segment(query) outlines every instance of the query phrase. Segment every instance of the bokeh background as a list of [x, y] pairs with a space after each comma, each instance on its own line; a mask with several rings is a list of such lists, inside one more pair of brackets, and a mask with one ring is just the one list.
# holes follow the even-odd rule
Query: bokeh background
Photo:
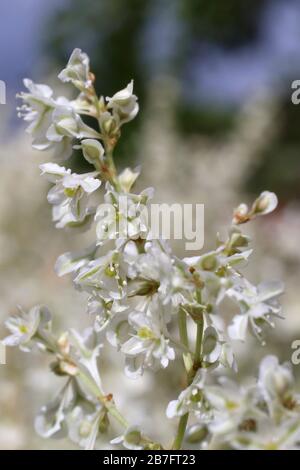
[[[300, 78], [300, 1], [294, 0], [125, 0], [2, 0], [0, 8], [0, 78], [7, 84], [7, 105], [0, 105], [0, 332], [4, 336], [3, 320], [21, 304], [25, 309], [37, 303], [47, 303], [55, 315], [55, 325], [57, 329], [86, 325], [85, 298], [73, 290], [70, 279], [57, 279], [52, 267], [58, 255], [85, 244], [88, 235], [73, 236], [54, 230], [46, 200], [47, 184], [39, 178], [38, 164], [51, 158], [31, 150], [30, 137], [24, 134], [24, 124], [17, 121], [15, 93], [22, 89], [22, 79], [27, 76], [38, 82], [46, 82], [63, 90], [55, 77], [75, 46], [89, 53], [99, 95], [110, 96], [134, 78], [141, 109], [137, 119], [125, 127], [117, 153], [117, 164], [121, 166], [141, 164], [143, 171], [140, 187], [155, 186], [160, 202], [205, 203], [205, 248], [214, 246], [216, 232], [228, 225], [233, 207], [242, 201], [250, 201], [264, 189], [277, 192], [280, 203], [275, 213], [244, 228], [253, 237], [256, 250], [247, 269], [249, 278], [254, 282], [270, 279], [284, 279], [287, 293], [282, 297], [286, 321], [278, 321], [276, 329], [268, 334], [268, 347], [261, 347], [252, 341], [240, 347], [240, 375], [255, 373], [258, 360], [268, 352], [274, 352], [283, 360], [290, 360], [292, 340], [300, 339], [299, 283], [300, 279], [300, 107], [291, 103], [291, 82]], [[58, 380], [48, 372], [44, 357], [27, 355], [11, 350], [7, 352], [7, 365], [0, 366], [0, 449], [71, 448], [69, 442], [48, 442], [37, 437], [33, 427], [33, 418], [38, 409], [56, 390]], [[126, 381], [117, 357], [110, 350], [102, 365], [107, 386], [113, 388], [118, 403], [130, 412], [130, 421], [140, 423], [160, 439], [174, 426], [164, 417], [164, 410], [178, 385], [174, 367], [160, 375], [155, 385], [151, 373], [136, 382]], [[76, 154], [70, 164], [80, 172], [86, 164]], [[185, 255], [182, 244], [176, 244], [178, 255]], [[300, 380], [300, 366], [295, 366], [295, 374]]]

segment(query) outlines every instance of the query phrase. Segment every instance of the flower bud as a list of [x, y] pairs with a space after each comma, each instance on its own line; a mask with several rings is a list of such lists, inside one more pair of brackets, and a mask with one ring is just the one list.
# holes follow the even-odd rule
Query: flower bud
[[81, 142], [81, 146], [84, 157], [87, 161], [93, 165], [98, 169], [100, 168], [100, 163], [104, 154], [104, 149], [101, 143], [98, 141], [94, 139], [85, 139]]
[[197, 424], [192, 425], [187, 431], [186, 438], [187, 442], [191, 444], [196, 444], [200, 443], [206, 438], [208, 434], [208, 430], [206, 426], [205, 425]]
[[261, 194], [255, 201], [253, 204], [251, 212], [256, 215], [263, 215], [267, 214], [271, 212], [277, 207], [278, 201], [276, 194], [268, 191], [265, 191], [261, 193]]
[[138, 177], [140, 173], [139, 168], [135, 171], [133, 171], [129, 168], [125, 168], [125, 170], [120, 174], [118, 179], [122, 189], [126, 192], [129, 192], [131, 188], [135, 182]]
[[248, 213], [248, 206], [245, 204], [243, 203], [239, 205], [234, 211], [232, 223], [235, 224], [239, 224], [244, 223], [249, 220]]
[[58, 338], [57, 343], [59, 348], [62, 353], [63, 354], [67, 355], [70, 351], [70, 347], [69, 338], [68, 332], [65, 332]]
[[105, 135], [112, 137], [118, 134], [119, 130], [118, 123], [116, 119], [108, 112], [102, 112], [100, 116], [100, 124], [101, 132]]

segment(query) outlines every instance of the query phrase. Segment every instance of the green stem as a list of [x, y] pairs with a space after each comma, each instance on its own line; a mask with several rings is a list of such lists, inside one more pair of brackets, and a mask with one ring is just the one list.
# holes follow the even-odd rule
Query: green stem
[[185, 434], [186, 428], [188, 421], [189, 413], [187, 413], [180, 417], [177, 433], [172, 446], [172, 450], [180, 450], [181, 448], [183, 439]]
[[[188, 384], [190, 385], [194, 377], [196, 372], [201, 365], [202, 358], [201, 354], [202, 350], [202, 341], [203, 337], [204, 321], [203, 316], [197, 323], [197, 332], [195, 350], [194, 359], [192, 362], [190, 353], [184, 353], [183, 358], [184, 364], [187, 372], [188, 380]], [[189, 413], [185, 413], [180, 419], [178, 424], [177, 433], [172, 446], [172, 450], [177, 450], [181, 449], [182, 442], [184, 438], [189, 416]], [[183, 345], [188, 348], [189, 344], [187, 330], [186, 314], [181, 308], [179, 312], [178, 320], [180, 339]], [[200, 290], [197, 294], [197, 301], [201, 304], [201, 293]]]
[[113, 402], [103, 395], [96, 383], [92, 380], [81, 370], [79, 370], [78, 376], [82, 381], [96, 397], [113, 417], [125, 428], [129, 427], [127, 421], [118, 410]]
[[109, 169], [109, 172], [111, 181], [110, 181], [118, 192], [121, 192], [121, 188], [118, 180], [118, 176], [116, 168], [113, 157], [113, 151], [104, 141], [106, 152], [106, 162]]
[[180, 339], [181, 341], [184, 346], [188, 347], [188, 336], [187, 332], [186, 313], [181, 309], [180, 308], [178, 316], [178, 320]]
[[[188, 337], [187, 328], [186, 314], [183, 309], [180, 309], [178, 315], [178, 324], [179, 330], [180, 340], [183, 346], [188, 350], [189, 346], [189, 341]], [[177, 450], [181, 449], [182, 442], [184, 437], [189, 415], [189, 413], [187, 413], [181, 417], [179, 421], [177, 431], [172, 447], [172, 449]], [[188, 376], [192, 367], [192, 360], [190, 352], [186, 352], [188, 353], [183, 353], [183, 360], [186, 371]]]
[[[200, 366], [201, 368], [202, 356], [201, 357], [202, 348], [203, 333], [204, 327], [204, 319], [202, 315], [201, 317], [197, 322], [197, 326], [196, 343], [195, 348], [194, 361], [193, 368], [195, 372]], [[197, 289], [196, 294], [197, 301], [200, 305], [202, 302], [202, 297], [201, 290]]]
[[103, 405], [106, 409], [108, 413], [116, 419], [124, 428], [128, 428], [128, 423], [116, 407], [113, 401], [108, 399], [102, 392], [99, 388], [95, 381], [84, 372], [80, 367], [80, 366], [74, 358], [69, 356], [70, 355], [63, 354], [59, 351], [55, 337], [51, 334], [45, 331], [43, 335], [40, 331], [39, 336], [46, 342], [49, 352], [54, 354], [59, 357], [63, 357], [63, 359], [67, 361], [75, 364], [78, 369], [77, 377], [85, 384], [90, 391]]
[[[189, 351], [189, 342], [188, 338], [187, 327], [186, 314], [183, 309], [180, 309], [178, 315], [178, 321], [180, 340], [183, 346]], [[192, 358], [190, 352], [184, 352], [183, 355], [183, 360], [185, 368], [187, 373], [189, 373], [192, 367], [193, 361], [192, 363]]]
[[197, 329], [196, 342], [194, 360], [194, 365], [196, 366], [200, 366], [201, 364], [202, 357], [201, 354], [202, 345], [203, 331], [204, 325], [203, 316], [197, 323]]

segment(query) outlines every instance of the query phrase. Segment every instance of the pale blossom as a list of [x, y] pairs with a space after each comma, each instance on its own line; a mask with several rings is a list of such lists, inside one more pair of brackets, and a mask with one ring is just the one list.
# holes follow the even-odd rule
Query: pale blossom
[[73, 51], [66, 66], [60, 73], [57, 77], [63, 82], [69, 82], [73, 83], [76, 87], [80, 89], [84, 89], [90, 87], [92, 83], [91, 79], [90, 70], [90, 63], [89, 58], [87, 54], [83, 52], [79, 48], [73, 49]]
[[107, 97], [108, 105], [107, 104], [108, 109], [112, 109], [114, 116], [117, 116], [121, 124], [128, 122], [135, 118], [139, 110], [139, 106], [137, 102], [137, 97], [133, 93], [133, 80], [124, 88], [120, 91], [116, 93], [111, 97]]

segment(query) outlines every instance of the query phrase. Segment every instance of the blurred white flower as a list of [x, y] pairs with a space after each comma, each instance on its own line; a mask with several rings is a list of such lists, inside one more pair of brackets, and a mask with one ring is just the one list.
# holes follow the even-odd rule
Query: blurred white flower
[[51, 315], [46, 306], [35, 306], [27, 313], [20, 309], [20, 315], [11, 317], [5, 321], [5, 326], [12, 333], [1, 342], [7, 346], [19, 346], [24, 351], [29, 351], [33, 346], [35, 344], [42, 348], [42, 343], [39, 338], [39, 333], [50, 328], [51, 324]]
[[285, 289], [281, 282], [267, 282], [259, 284], [257, 287], [253, 285], [244, 278], [239, 279], [232, 288], [228, 289], [226, 295], [233, 300], [237, 302], [242, 312], [235, 316], [231, 324], [228, 328], [229, 335], [232, 339], [244, 341], [248, 328], [257, 338], [261, 339], [262, 327], [264, 323], [274, 326], [270, 318], [273, 317], [280, 317], [281, 307], [278, 299]]
[[56, 274], [60, 277], [77, 271], [91, 261], [97, 250], [96, 244], [94, 243], [87, 248], [83, 250], [74, 252], [67, 252], [59, 256], [55, 264], [55, 270]]
[[39, 165], [43, 175], [50, 181], [56, 184], [48, 193], [48, 202], [56, 207], [53, 212], [54, 220], [57, 221], [56, 228], [62, 228], [73, 223], [84, 221], [90, 213], [88, 206], [88, 196], [99, 188], [101, 184], [100, 180], [96, 178], [99, 172], [94, 172], [83, 174], [70, 173], [72, 171], [53, 163]]
[[26, 132], [31, 134], [33, 139], [32, 146], [38, 150], [45, 150], [52, 149], [54, 152], [54, 158], [60, 160], [65, 160], [69, 158], [72, 152], [72, 139], [77, 138], [77, 139], [99, 137], [99, 133], [86, 125], [75, 111], [76, 107], [76, 101], [72, 102], [64, 97], [53, 98], [53, 92], [51, 88], [46, 85], [36, 84], [30, 80], [24, 79], [24, 85], [30, 91], [21, 93], [17, 96], [23, 100], [24, 104], [19, 108], [19, 116], [30, 122]]
[[[251, 421], [245, 422], [246, 429], [237, 433], [232, 440], [232, 446], [238, 450], [265, 450], [269, 451], [280, 450], [300, 450], [300, 422], [299, 418], [292, 418], [284, 420], [280, 423], [276, 422], [268, 417], [265, 417], [255, 422], [255, 432], [250, 432], [251, 425]], [[254, 427], [254, 421], [252, 421], [252, 427]]]
[[94, 411], [89, 413], [80, 406], [76, 406], [70, 414], [68, 420], [69, 438], [75, 443], [86, 450], [92, 450], [95, 448], [96, 440], [98, 436], [101, 423], [106, 417], [105, 409], [98, 405]]
[[28, 90], [28, 92], [22, 92], [16, 96], [23, 100], [24, 104], [18, 108], [19, 112], [19, 117], [23, 117], [25, 121], [31, 122], [26, 131], [32, 135], [34, 148], [41, 150], [48, 147], [49, 143], [46, 137], [46, 133], [52, 122], [52, 114], [56, 104], [55, 100], [53, 98], [53, 91], [49, 86], [41, 84], [35, 84], [31, 79], [24, 79], [24, 85]]
[[[255, 426], [253, 419], [255, 407], [253, 401], [253, 389], [240, 387], [238, 384], [224, 377], [219, 379], [220, 383], [219, 385], [206, 387], [205, 392], [205, 396], [209, 404], [213, 410], [213, 418], [209, 424], [209, 429], [212, 434], [223, 439], [225, 442], [230, 442], [234, 433], [244, 424], [246, 420], [251, 418], [253, 426]], [[262, 414], [257, 411], [257, 415]]]
[[264, 358], [261, 362], [259, 370], [258, 386], [258, 390], [268, 406], [270, 415], [276, 420], [278, 420], [282, 414], [291, 415], [295, 414], [298, 415], [299, 411], [300, 399], [299, 395], [294, 392], [294, 379], [291, 364], [289, 363], [279, 364], [278, 357], [270, 355]]
[[73, 379], [69, 379], [57, 396], [48, 404], [42, 407], [37, 416], [35, 422], [35, 428], [38, 434], [45, 438], [54, 437], [59, 438], [67, 435], [67, 429], [65, 425], [66, 415], [73, 407], [76, 401], [77, 395], [77, 389]]

